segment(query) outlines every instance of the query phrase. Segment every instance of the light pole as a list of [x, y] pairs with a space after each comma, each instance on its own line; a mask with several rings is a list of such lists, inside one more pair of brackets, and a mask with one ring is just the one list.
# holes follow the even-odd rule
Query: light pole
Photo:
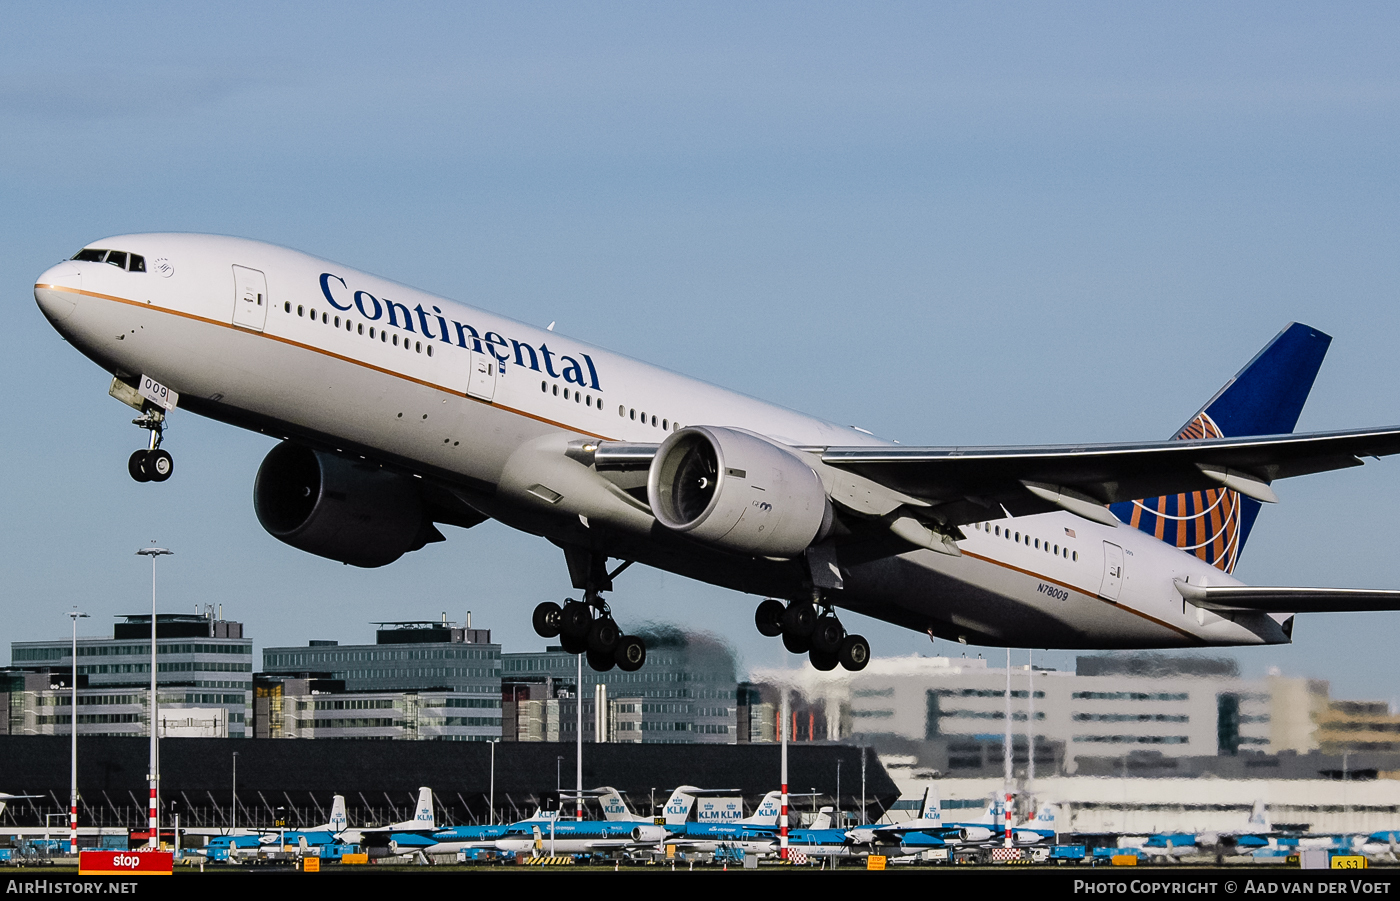
[[236, 776], [237, 760], [239, 755], [239, 751], [232, 751], [232, 810], [230, 820], [230, 835], [236, 835], [236, 817], [237, 809], [236, 786]]
[[836, 772], [836, 796], [835, 800], [836, 814], [836, 820], [838, 828], [844, 828], [844, 823], [842, 822], [840, 784], [841, 764], [841, 760], [838, 758]]
[[494, 766], [495, 752], [499, 739], [490, 741], [491, 747], [490, 789], [489, 798], [489, 806], [490, 810], [489, 825], [495, 825], [494, 792]]
[[149, 833], [148, 848], [159, 849], [158, 771], [157, 730], [158, 726], [157, 667], [156, 561], [159, 556], [174, 554], [170, 550], [153, 546], [139, 549], [135, 554], [150, 557], [152, 565], [152, 590], [150, 686], [150, 736], [149, 759]]
[[577, 656], [576, 699], [576, 820], [581, 821], [583, 806], [582, 793], [583, 789], [582, 780], [582, 759], [583, 745], [582, 726], [583, 720], [582, 709], [583, 705], [582, 686], [582, 667], [583, 655], [579, 653]]
[[78, 618], [88, 618], [87, 614], [75, 610], [68, 614], [72, 621], [72, 656], [71, 689], [71, 759], [70, 782], [70, 854], [77, 856], [77, 805], [78, 801], [77, 782], [77, 729], [78, 723], [76, 622]]

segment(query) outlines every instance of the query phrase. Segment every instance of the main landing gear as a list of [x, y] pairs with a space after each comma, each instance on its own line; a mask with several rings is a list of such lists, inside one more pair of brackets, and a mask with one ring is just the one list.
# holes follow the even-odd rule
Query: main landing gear
[[756, 625], [760, 633], [768, 637], [781, 636], [785, 649], [794, 654], [807, 654], [812, 665], [819, 671], [832, 671], [838, 665], [851, 672], [863, 670], [870, 659], [870, 648], [866, 639], [859, 635], [848, 635], [828, 603], [820, 601], [821, 607], [809, 600], [793, 601], [784, 606], [779, 600], [767, 599], [758, 606], [755, 616]]
[[534, 630], [543, 638], [559, 637], [564, 651], [573, 654], [585, 654], [589, 667], [599, 672], [611, 670], [614, 666], [625, 672], [633, 672], [641, 668], [646, 658], [645, 642], [637, 636], [624, 635], [601, 598], [585, 596], [585, 600], [566, 599], [562, 607], [554, 602], [543, 602], [536, 607], [533, 616]]
[[163, 482], [173, 474], [173, 458], [168, 452], [160, 448], [164, 429], [164, 412], [160, 410], [152, 410], [133, 420], [133, 424], [150, 432], [148, 448], [135, 451], [128, 460], [128, 469], [131, 476], [136, 482]]
[[590, 561], [589, 569], [596, 571], [597, 577], [587, 579], [583, 600], [566, 599], [562, 606], [553, 602], [543, 602], [535, 608], [531, 622], [537, 634], [545, 638], [559, 637], [565, 653], [585, 654], [589, 666], [597, 672], [606, 672], [615, 667], [625, 672], [634, 672], [641, 668], [646, 658], [646, 645], [640, 637], [624, 634], [613, 618], [610, 609], [599, 593], [612, 585], [610, 581], [631, 563], [624, 563], [612, 573], [606, 573], [604, 557]]

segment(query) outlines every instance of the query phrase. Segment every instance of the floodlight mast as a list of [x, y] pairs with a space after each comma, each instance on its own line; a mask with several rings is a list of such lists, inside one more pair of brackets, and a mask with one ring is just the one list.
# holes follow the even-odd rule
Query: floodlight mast
[[70, 815], [70, 854], [76, 856], [78, 852], [77, 845], [77, 727], [78, 723], [76, 622], [78, 618], [88, 618], [88, 614], [79, 612], [75, 609], [68, 613], [72, 621], [72, 643], [71, 694]]
[[157, 667], [156, 563], [158, 556], [174, 554], [170, 550], [154, 546], [154, 540], [152, 546], [139, 549], [135, 554], [150, 557], [152, 565], [152, 589], [150, 681], [150, 740], [149, 763], [149, 827], [148, 848], [159, 849], [158, 767], [157, 730], [158, 726]]

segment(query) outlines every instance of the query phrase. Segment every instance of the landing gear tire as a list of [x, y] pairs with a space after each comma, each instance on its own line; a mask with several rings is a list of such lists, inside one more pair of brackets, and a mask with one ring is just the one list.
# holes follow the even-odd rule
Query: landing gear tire
[[596, 651], [590, 648], [586, 653], [587, 662], [590, 668], [597, 672], [606, 672], [612, 669], [616, 666], [616, 660], [613, 654]]
[[866, 639], [859, 635], [849, 635], [842, 641], [837, 655], [841, 666], [848, 671], [855, 672], [863, 670], [870, 660], [870, 648]]
[[784, 637], [790, 634], [805, 639], [810, 638], [817, 624], [818, 616], [816, 609], [811, 603], [803, 601], [791, 603], [784, 612], [782, 623]]
[[809, 653], [809, 660], [812, 666], [819, 671], [827, 672], [835, 669], [838, 665], [839, 661], [837, 653], [831, 652], [826, 652], [813, 648]]
[[578, 601], [570, 600], [562, 606], [560, 622], [560, 634], [565, 637], [586, 643], [593, 621], [592, 610], [588, 605]]
[[129, 474], [136, 482], [147, 482], [151, 480], [151, 476], [146, 473], [144, 466], [146, 457], [149, 452], [146, 450], [137, 450], [129, 457], [128, 464]]
[[808, 653], [811, 649], [810, 638], [796, 635], [784, 631], [782, 638], [783, 645], [790, 653], [797, 654], [803, 654]]
[[838, 619], [834, 615], [826, 614], [819, 618], [811, 635], [811, 645], [814, 652], [820, 652], [824, 657], [829, 656], [834, 659], [845, 636], [844, 628]]
[[156, 449], [147, 452], [142, 465], [151, 481], [162, 482], [168, 479], [173, 473], [173, 459], [167, 451], [160, 449]]
[[614, 657], [619, 669], [625, 672], [634, 672], [642, 667], [646, 658], [646, 646], [642, 639], [636, 636], [622, 636], [614, 652]]
[[769, 599], [762, 602], [758, 607], [755, 614], [755, 623], [759, 632], [766, 637], [776, 637], [782, 634], [785, 609], [780, 601]]
[[588, 651], [587, 638], [576, 638], [566, 633], [561, 633], [559, 636], [561, 646], [564, 651], [569, 654], [582, 654]]
[[554, 602], [543, 602], [535, 608], [532, 618], [532, 625], [538, 636], [545, 638], [553, 638], [559, 636], [560, 631], [562, 608]]
[[[621, 631], [613, 619], [609, 616], [603, 616], [593, 621], [588, 634], [588, 646], [590, 654], [595, 654], [611, 657], [622, 637]], [[590, 655], [590, 666], [592, 659]]]

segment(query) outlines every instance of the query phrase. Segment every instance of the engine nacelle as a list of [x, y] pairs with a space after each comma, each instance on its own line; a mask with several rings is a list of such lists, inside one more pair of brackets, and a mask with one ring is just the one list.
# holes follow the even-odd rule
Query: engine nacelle
[[832, 513], [826, 491], [817, 473], [795, 453], [750, 432], [726, 428], [690, 426], [672, 434], [659, 447], [648, 474], [648, 497], [653, 514], [663, 526], [728, 550], [756, 556], [787, 558], [801, 554], [830, 529]]
[[389, 564], [407, 552], [423, 547], [425, 535], [434, 534], [430, 523], [426, 523], [421, 499], [413, 480], [366, 463], [315, 450], [287, 441], [274, 448], [261, 464], [254, 486], [254, 507], [260, 523], [271, 535], [300, 550], [360, 567], [376, 567]]
[[665, 827], [653, 825], [642, 825], [634, 828], [631, 833], [632, 841], [641, 844], [659, 844], [665, 841], [669, 835]]

